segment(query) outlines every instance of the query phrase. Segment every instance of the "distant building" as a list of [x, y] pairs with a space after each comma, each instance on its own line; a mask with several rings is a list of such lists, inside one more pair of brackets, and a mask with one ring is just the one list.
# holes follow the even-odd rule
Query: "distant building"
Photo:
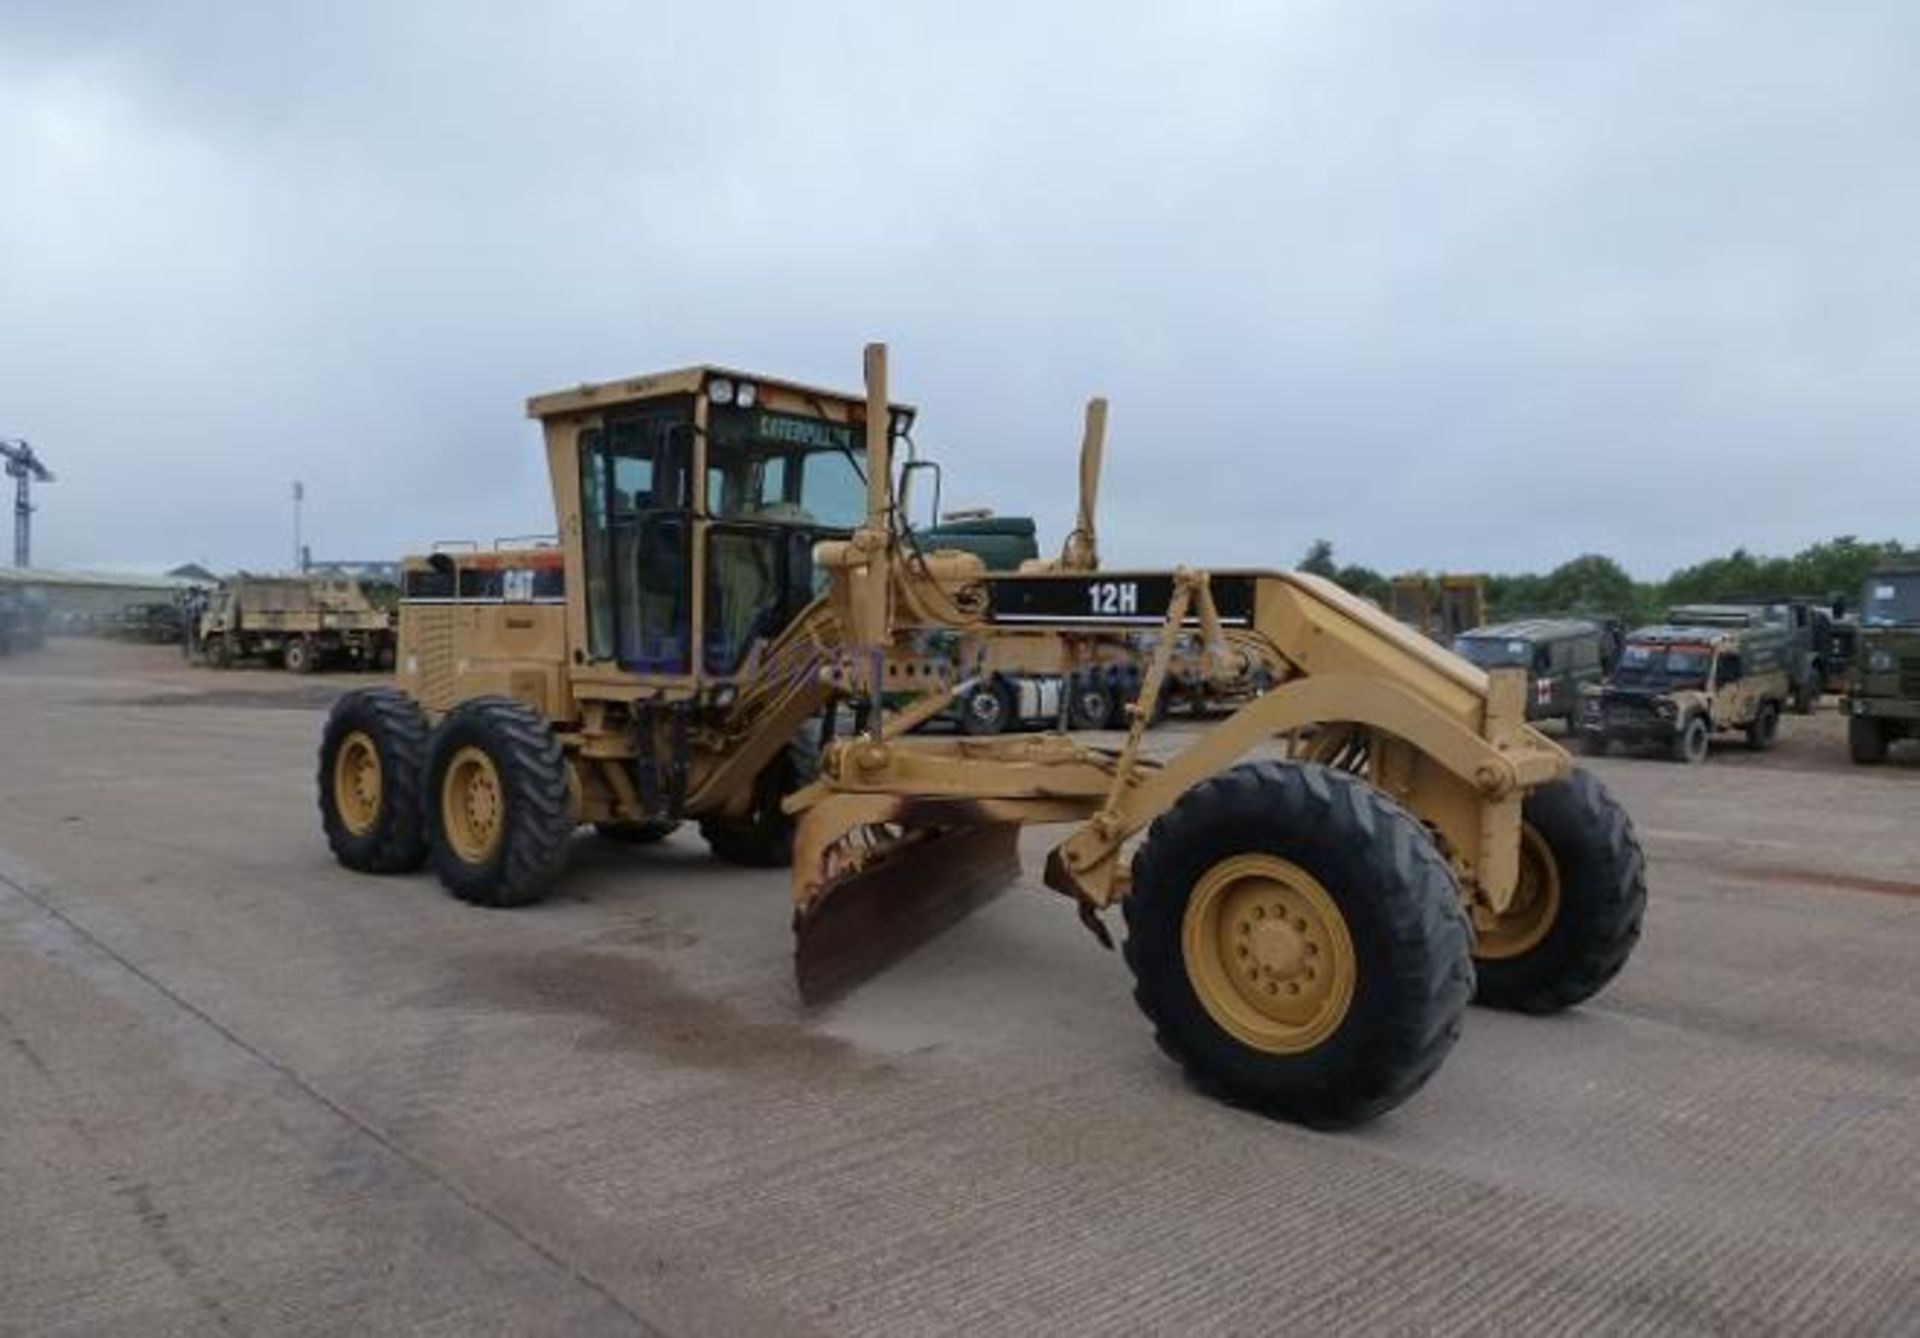
[[177, 576], [146, 570], [0, 567], [0, 585], [37, 587], [46, 593], [54, 630], [83, 626], [95, 621], [110, 621], [126, 609], [140, 605], [175, 602], [188, 590], [217, 583], [210, 573], [190, 564], [175, 571], [192, 570], [195, 576]]

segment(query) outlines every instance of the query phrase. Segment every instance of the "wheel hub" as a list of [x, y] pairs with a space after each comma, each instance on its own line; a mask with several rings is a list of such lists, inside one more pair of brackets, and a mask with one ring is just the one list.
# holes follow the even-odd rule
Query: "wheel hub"
[[1295, 1053], [1316, 1047], [1338, 1028], [1351, 1003], [1357, 976], [1352, 938], [1337, 904], [1318, 881], [1298, 866], [1272, 855], [1250, 854], [1227, 858], [1205, 874], [1191, 893], [1183, 923], [1183, 954], [1196, 996], [1215, 1022], [1243, 1043], [1270, 1053]]
[[343, 740], [336, 755], [334, 774], [335, 807], [342, 823], [352, 835], [362, 836], [371, 831], [378, 817], [382, 800], [383, 775], [378, 751], [371, 737], [363, 731], [354, 731]]
[[1552, 929], [1561, 903], [1561, 881], [1557, 863], [1546, 841], [1532, 827], [1523, 825], [1518, 879], [1513, 899], [1505, 911], [1497, 914], [1483, 907], [1476, 907], [1474, 918], [1476, 931], [1475, 956], [1485, 959], [1502, 959], [1518, 956], [1537, 946]]
[[492, 856], [501, 836], [504, 804], [499, 774], [490, 756], [477, 747], [463, 747], [448, 766], [442, 788], [443, 825], [450, 845], [458, 856], [469, 863], [483, 863]]

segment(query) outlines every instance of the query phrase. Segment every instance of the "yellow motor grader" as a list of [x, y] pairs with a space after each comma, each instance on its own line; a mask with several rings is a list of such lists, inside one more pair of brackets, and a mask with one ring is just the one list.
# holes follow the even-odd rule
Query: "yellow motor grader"
[[[1015, 838], [1024, 825], [1060, 825], [1043, 877], [1111, 947], [1105, 912], [1119, 907], [1136, 998], [1165, 1048], [1204, 1089], [1268, 1113], [1328, 1128], [1355, 1124], [1399, 1104], [1433, 1073], [1456, 1039], [1468, 999], [1530, 1012], [1555, 1012], [1593, 995], [1620, 970], [1637, 939], [1646, 896], [1642, 857], [1626, 813], [1554, 743], [1525, 725], [1523, 673], [1481, 671], [1325, 581], [1298, 572], [1100, 570], [1085, 552], [1016, 572], [989, 572], [975, 555], [925, 550], [902, 518], [896, 465], [910, 457], [915, 410], [888, 398], [885, 348], [867, 349], [863, 396], [708, 366], [576, 388], [529, 401], [544, 434], [560, 536], [555, 546], [427, 555], [405, 564], [397, 685], [348, 693], [327, 720], [318, 775], [324, 830], [340, 863], [370, 873], [432, 867], [453, 895], [483, 907], [523, 906], [542, 896], [581, 825], [612, 841], [650, 842], [693, 820], [718, 858], [749, 865], [790, 865], [802, 997], [826, 999], [1019, 875]], [[1121, 745], [1094, 749], [1056, 731], [975, 739], [914, 733], [972, 686], [931, 641], [1147, 630], [1155, 645]], [[1170, 756], [1147, 746], [1146, 727], [1183, 641], [1231, 678], [1253, 644], [1276, 681]]]

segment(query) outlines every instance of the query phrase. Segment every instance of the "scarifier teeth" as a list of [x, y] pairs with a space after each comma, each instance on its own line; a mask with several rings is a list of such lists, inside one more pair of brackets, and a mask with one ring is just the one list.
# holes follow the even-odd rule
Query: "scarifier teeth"
[[836, 844], [837, 867], [794, 917], [796, 978], [802, 1001], [811, 1006], [831, 1002], [909, 954], [1011, 886], [1018, 879], [1017, 825], [981, 819], [964, 805], [942, 805], [940, 811], [902, 812], [900, 821], [855, 829]]

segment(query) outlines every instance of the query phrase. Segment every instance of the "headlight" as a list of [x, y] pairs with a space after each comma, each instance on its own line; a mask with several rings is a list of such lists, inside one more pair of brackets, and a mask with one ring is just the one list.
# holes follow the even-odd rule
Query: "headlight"
[[724, 378], [715, 378], [708, 383], [707, 392], [709, 400], [714, 404], [726, 405], [734, 402], [735, 386], [731, 380]]
[[1671, 701], [1665, 699], [1656, 701], [1655, 706], [1656, 713], [1664, 718], [1672, 717], [1676, 712], [1676, 705]]
[[752, 409], [757, 401], [757, 388], [751, 383], [742, 382], [737, 385], [734, 394], [734, 404], [744, 409]]
[[1892, 672], [1896, 666], [1895, 657], [1888, 651], [1877, 649], [1870, 652], [1867, 663], [1870, 671], [1881, 673]]

